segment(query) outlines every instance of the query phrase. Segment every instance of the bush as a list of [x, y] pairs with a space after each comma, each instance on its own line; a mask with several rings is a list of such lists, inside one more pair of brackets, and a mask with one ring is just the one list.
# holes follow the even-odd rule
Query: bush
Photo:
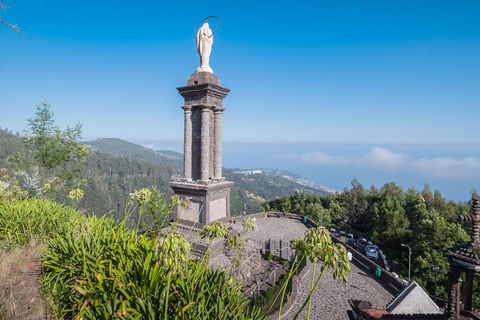
[[125, 226], [125, 221], [120, 222], [110, 218], [85, 217], [73, 209], [48, 200], [32, 198], [24, 200], [8, 200], [0, 203], [0, 245], [4, 248], [15, 246], [28, 246], [33, 239], [48, 244], [42, 259], [44, 271], [42, 287], [45, 296], [56, 313], [55, 317], [63, 318], [88, 319], [134, 318], [153, 319], [265, 319], [258, 308], [245, 307], [249, 301], [241, 290], [241, 284], [233, 281], [232, 277], [224, 271], [212, 271], [204, 260], [198, 261], [190, 259], [190, 244], [180, 235], [172, 233], [160, 238], [151, 238], [146, 234], [141, 235]]
[[250, 310], [243, 307], [248, 303], [245, 293], [241, 292], [239, 283], [235, 283], [225, 272], [211, 271], [206, 263], [189, 259], [189, 244], [181, 235], [171, 234], [163, 238], [151, 239], [145, 235], [140, 235], [114, 220], [91, 217], [80, 223], [71, 226], [64, 235], [57, 235], [48, 242], [49, 246], [43, 259], [46, 273], [44, 280], [44, 291], [53, 298], [54, 304], [58, 306], [59, 316], [67, 318], [104, 319], [115, 316], [127, 318], [158, 319], [212, 319], [221, 318], [223, 314], [225, 319], [263, 319], [259, 309]]
[[23, 246], [28, 246], [31, 240], [35, 239], [37, 243], [41, 243], [53, 234], [64, 234], [69, 226], [85, 218], [74, 209], [64, 206], [50, 200], [43, 200], [36, 198], [29, 198], [24, 200], [17, 199], [13, 199], [0, 202], [0, 248], [7, 249], [14, 245]]

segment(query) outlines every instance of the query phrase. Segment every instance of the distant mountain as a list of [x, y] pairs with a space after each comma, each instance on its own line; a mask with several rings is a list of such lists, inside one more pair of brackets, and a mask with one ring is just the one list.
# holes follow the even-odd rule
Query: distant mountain
[[324, 185], [307, 179], [303, 177], [285, 170], [275, 169], [259, 169], [264, 171], [267, 174], [278, 176], [280, 176], [289, 180], [297, 183], [304, 186], [313, 188], [324, 192], [328, 194], [336, 194], [341, 193], [341, 191], [328, 187]]
[[[321, 195], [338, 192], [336, 190], [323, 185], [309, 180], [296, 174], [284, 170], [274, 169], [263, 169], [253, 170], [233, 169], [223, 168], [223, 174], [227, 180], [236, 182], [236, 188], [245, 189], [252, 199], [256, 197], [260, 201], [273, 199], [276, 197], [283, 197], [287, 194], [293, 194], [297, 192], [309, 194], [317, 193]], [[120, 139], [112, 138], [107, 138], [84, 143], [91, 148], [107, 153], [130, 158], [146, 160], [161, 165], [171, 166], [175, 172], [181, 174], [183, 171], [183, 154], [172, 151], [157, 151], [132, 143]], [[260, 171], [252, 174], [253, 171]]]
[[109, 154], [130, 158], [145, 160], [152, 162], [159, 165], [167, 166], [171, 166], [173, 170], [180, 173], [183, 172], [183, 155], [173, 151], [157, 151], [123, 140], [115, 138], [104, 138], [83, 143], [89, 148]]
[[298, 176], [300, 178], [294, 178], [289, 175], [295, 176], [295, 175], [286, 171], [282, 171], [283, 175], [273, 173], [279, 170], [269, 169], [243, 170], [235, 169], [230, 169], [224, 168], [224, 176], [227, 180], [235, 182], [236, 187], [245, 189], [252, 194], [252, 197], [256, 196], [261, 198], [261, 200], [269, 200], [289, 194], [292, 195], [297, 192], [301, 193], [310, 194], [318, 193], [320, 195], [324, 195], [330, 193], [323, 190], [304, 184], [297, 182], [296, 179], [305, 179]]
[[78, 207], [87, 212], [95, 212], [98, 216], [108, 213], [118, 218], [123, 218], [125, 206], [130, 197], [130, 193], [141, 188], [148, 188], [155, 186], [168, 197], [173, 196], [173, 191], [169, 186], [173, 172], [172, 166], [162, 166], [149, 161], [114, 155], [101, 152], [97, 150], [91, 150], [86, 160], [81, 173], [82, 178], [87, 179], [87, 185], [84, 189], [84, 198], [78, 203]]
[[[171, 151], [157, 151], [119, 139], [112, 138], [96, 140], [84, 143], [90, 150], [80, 177], [87, 180], [87, 185], [84, 189], [84, 198], [76, 205], [87, 212], [94, 212], [99, 215], [110, 212], [117, 217], [122, 217], [126, 203], [130, 197], [130, 193], [141, 188], [155, 186], [168, 196], [174, 194], [169, 185], [173, 175], [180, 176], [183, 171], [183, 154]], [[235, 215], [242, 214], [246, 207], [247, 214], [259, 212], [263, 201], [294, 194], [297, 192], [309, 194], [317, 193], [321, 195], [329, 193], [312, 182], [295, 174], [282, 170], [268, 169], [252, 170], [258, 172], [252, 173], [244, 170], [224, 168], [224, 175], [228, 181], [232, 181], [236, 184], [231, 193], [231, 213]], [[21, 139], [4, 130], [0, 130], [0, 168], [14, 166], [5, 162], [8, 156], [12, 155], [24, 148]], [[62, 202], [67, 199], [57, 199]]]

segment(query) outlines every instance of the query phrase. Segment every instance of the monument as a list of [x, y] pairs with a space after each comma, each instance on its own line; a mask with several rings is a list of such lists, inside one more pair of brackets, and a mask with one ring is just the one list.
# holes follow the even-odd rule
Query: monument
[[[459, 216], [460, 221], [465, 221], [472, 222], [471, 242], [461, 245], [447, 248], [447, 255], [450, 266], [449, 275], [449, 283], [448, 294], [449, 298], [446, 310], [446, 319], [456, 320], [463, 319], [479, 319], [480, 315], [473, 308], [473, 300], [474, 277], [480, 277], [480, 197], [473, 195], [471, 202], [471, 215], [463, 216]], [[465, 280], [464, 287], [464, 303], [461, 305], [461, 294], [462, 272], [464, 275]]]
[[222, 174], [222, 128], [223, 100], [228, 94], [230, 90], [221, 86], [219, 81], [209, 65], [209, 58], [214, 35], [206, 21], [195, 35], [197, 48], [200, 58], [200, 65], [187, 81], [187, 85], [177, 89], [184, 99], [184, 158], [184, 175], [182, 179], [171, 182], [171, 186], [177, 196], [190, 199], [191, 204], [188, 210], [177, 209], [174, 219], [179, 221], [181, 225], [191, 226], [200, 228], [216, 220], [230, 216], [230, 190], [235, 183], [226, 181]]

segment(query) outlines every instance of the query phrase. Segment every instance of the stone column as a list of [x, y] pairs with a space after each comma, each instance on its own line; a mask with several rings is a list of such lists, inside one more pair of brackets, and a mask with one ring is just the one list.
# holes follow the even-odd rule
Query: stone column
[[192, 113], [191, 106], [185, 106], [181, 108], [183, 108], [185, 112], [184, 137], [184, 178], [188, 180], [192, 180], [192, 137], [193, 139], [192, 132], [192, 118], [191, 120]]
[[215, 139], [214, 146], [214, 170], [213, 175], [215, 179], [222, 179], [222, 115], [225, 108], [214, 108], [214, 141]]
[[209, 150], [210, 140], [209, 129], [210, 121], [210, 106], [204, 104], [201, 111], [201, 180], [205, 181], [209, 180], [209, 172], [210, 154]]
[[459, 319], [460, 315], [460, 294], [461, 278], [461, 274], [459, 270], [458, 270], [456, 266], [451, 265], [449, 275], [449, 288], [448, 292], [449, 298], [446, 313], [446, 318], [451, 320], [455, 320]]
[[465, 296], [464, 309], [470, 311], [472, 311], [472, 304], [473, 286], [474, 274], [469, 272], [467, 272], [465, 278]]
[[478, 197], [472, 196], [472, 211], [473, 215], [472, 236], [472, 240], [476, 245], [480, 244], [480, 197]]

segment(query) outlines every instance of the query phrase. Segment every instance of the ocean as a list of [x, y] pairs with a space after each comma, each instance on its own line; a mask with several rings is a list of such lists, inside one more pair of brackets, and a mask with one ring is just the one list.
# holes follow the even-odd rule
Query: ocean
[[[355, 179], [368, 189], [373, 185], [378, 189], [386, 183], [393, 182], [403, 187], [405, 191], [409, 188], [423, 190], [426, 183], [432, 191], [439, 190], [447, 200], [462, 201], [468, 201], [471, 197], [472, 187], [480, 192], [480, 145], [393, 144], [301, 144], [245, 143], [223, 142], [223, 166], [230, 168], [249, 169], [268, 168], [283, 169], [302, 176], [308, 179], [341, 191], [346, 187], [350, 187], [351, 181]], [[152, 147], [157, 150], [171, 150], [183, 152], [181, 142], [156, 142]]]

